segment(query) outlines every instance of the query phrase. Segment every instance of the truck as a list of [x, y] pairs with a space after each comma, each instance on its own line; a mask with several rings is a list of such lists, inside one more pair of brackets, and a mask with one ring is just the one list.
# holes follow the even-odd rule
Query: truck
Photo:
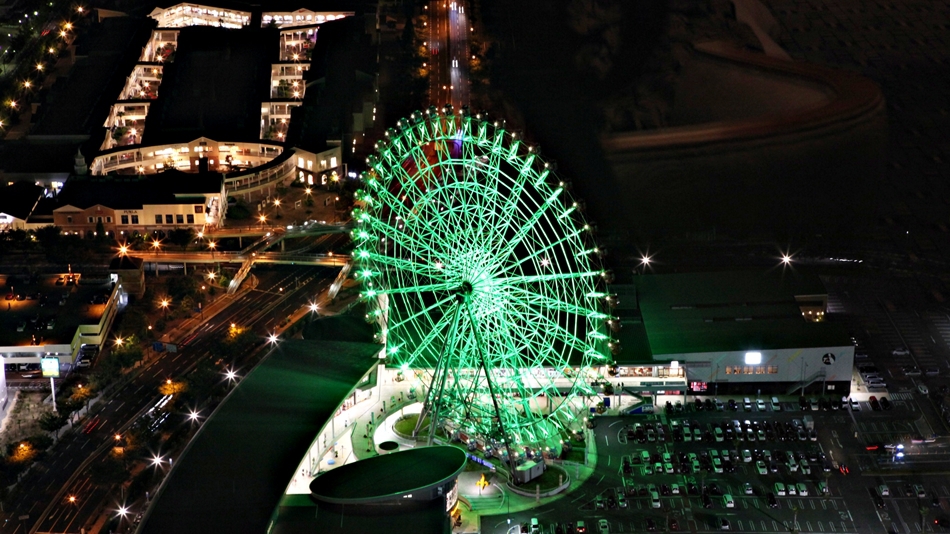
[[805, 428], [809, 430], [813, 430], [814, 428], [814, 421], [813, 417], [809, 415], [805, 415], [804, 417], [803, 415], [803, 423]]

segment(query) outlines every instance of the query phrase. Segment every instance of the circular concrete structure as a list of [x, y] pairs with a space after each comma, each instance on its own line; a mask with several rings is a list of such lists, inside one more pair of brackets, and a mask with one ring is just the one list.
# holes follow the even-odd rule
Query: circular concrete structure
[[335, 504], [373, 504], [401, 500], [408, 497], [418, 500], [425, 500], [439, 497], [441, 493], [437, 489], [448, 484], [452, 484], [465, 467], [466, 455], [461, 449], [449, 446], [433, 446], [416, 448], [375, 457], [338, 467], [314, 479], [310, 484], [311, 496], [315, 500]]

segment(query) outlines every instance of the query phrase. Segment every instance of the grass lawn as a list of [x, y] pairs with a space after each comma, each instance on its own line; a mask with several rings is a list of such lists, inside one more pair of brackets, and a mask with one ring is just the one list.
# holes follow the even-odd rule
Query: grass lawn
[[531, 488], [532, 488], [539, 484], [541, 487], [541, 491], [546, 491], [558, 487], [560, 483], [569, 479], [569, 477], [566, 472], [559, 468], [554, 466], [548, 466], [548, 467], [541, 476], [528, 482], [525, 486]]
[[584, 458], [586, 453], [586, 449], [582, 448], [572, 448], [565, 456], [564, 460], [584, 464]]
[[[418, 414], [412, 414], [396, 422], [394, 426], [396, 432], [405, 435], [411, 436], [413, 431], [414, 431], [418, 420]], [[420, 429], [419, 436], [421, 437], [428, 436], [430, 425], [430, 418], [426, 416], [423, 421], [423, 425]]]

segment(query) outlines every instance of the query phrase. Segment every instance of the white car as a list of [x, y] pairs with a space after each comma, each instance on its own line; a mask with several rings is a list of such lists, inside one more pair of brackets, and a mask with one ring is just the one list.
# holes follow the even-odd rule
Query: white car
[[762, 475], [766, 475], [768, 472], [766, 465], [763, 460], [760, 460], [756, 462], [756, 466], [758, 474]]
[[808, 496], [808, 493], [807, 488], [805, 484], [801, 482], [797, 484], [798, 495], [803, 496]]
[[744, 486], [744, 493], [747, 495], [752, 495], [754, 494], [754, 490], [751, 484], [752, 483], [745, 483]]
[[758, 411], [766, 411], [766, 404], [764, 400], [760, 399], [756, 401], [756, 406]]
[[919, 384], [917, 387], [919, 392], [924, 395], [928, 395], [929, 394], [929, 390], [927, 386], [923, 384]]
[[735, 502], [733, 498], [730, 494], [725, 494], [723, 497], [724, 506], [727, 508], [735, 508]]
[[610, 529], [608, 521], [605, 519], [599, 519], [598, 526], [599, 534], [610, 534]]
[[752, 461], [752, 456], [750, 450], [746, 449], [745, 449], [743, 450], [742, 451], [742, 459], [744, 463], [748, 463]]

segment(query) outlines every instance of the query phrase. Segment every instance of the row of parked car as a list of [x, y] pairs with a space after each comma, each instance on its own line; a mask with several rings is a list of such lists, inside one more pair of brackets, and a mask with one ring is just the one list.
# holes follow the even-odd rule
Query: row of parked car
[[[745, 411], [749, 412], [754, 411], [782, 411], [782, 406], [777, 397], [773, 397], [768, 401], [761, 399], [753, 400], [747, 397], [740, 402], [733, 399], [729, 399], [725, 403], [717, 398], [706, 398], [704, 399], [696, 398], [691, 405], [695, 411], [739, 411], [740, 408]], [[684, 411], [683, 405], [678, 400], [674, 403], [667, 401], [666, 404], [667, 413]]]
[[638, 422], [625, 428], [628, 442], [647, 443], [672, 441], [676, 442], [707, 441], [705, 442], [744, 441], [752, 442], [759, 441], [817, 441], [817, 436], [812, 423], [797, 420], [782, 422], [738, 420], [707, 423], [704, 427], [697, 421], [671, 420], [668, 433], [664, 424], [657, 422]]

